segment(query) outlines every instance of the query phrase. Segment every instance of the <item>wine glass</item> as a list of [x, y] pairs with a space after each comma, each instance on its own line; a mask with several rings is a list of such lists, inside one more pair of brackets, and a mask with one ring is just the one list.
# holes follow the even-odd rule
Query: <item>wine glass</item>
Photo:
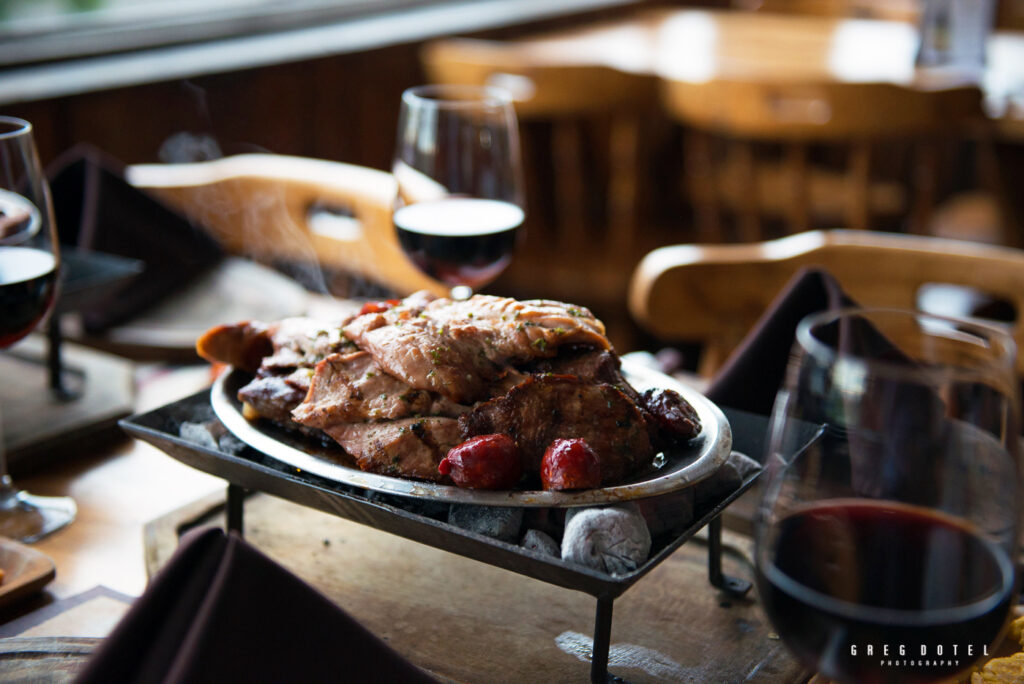
[[520, 154], [517, 123], [511, 100], [504, 91], [492, 88], [456, 85], [437, 85], [409, 88], [402, 96], [393, 173], [398, 185], [393, 219], [400, 246], [414, 265], [425, 274], [452, 287], [452, 298], [464, 299], [497, 277], [509, 264], [524, 217]]
[[1019, 502], [1017, 385], [1014, 341], [1005, 331], [979, 323], [898, 310], [847, 309], [813, 315], [800, 323], [784, 387], [779, 392], [771, 419], [767, 469], [756, 529], [756, 563], [759, 593], [771, 622], [791, 650], [805, 664], [837, 682], [931, 682], [944, 680], [964, 671], [989, 652], [1014, 604]]
[[[21, 119], [0, 116], [0, 349], [7, 348], [31, 332], [50, 311], [55, 301], [59, 263], [59, 253], [49, 189], [37, 155], [31, 124]], [[71, 522], [77, 513], [74, 501], [67, 497], [48, 497], [36, 496], [17, 489], [7, 471], [3, 437], [0, 430], [0, 535], [28, 542], [35, 541]]]

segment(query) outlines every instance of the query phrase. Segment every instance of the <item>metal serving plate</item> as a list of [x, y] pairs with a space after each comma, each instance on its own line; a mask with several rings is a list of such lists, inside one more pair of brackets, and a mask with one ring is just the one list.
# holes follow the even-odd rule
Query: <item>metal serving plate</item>
[[[750, 474], [738, 487], [696, 502], [692, 519], [679, 520], [679, 526], [653, 539], [651, 557], [636, 570], [620, 575], [611, 575], [464, 529], [447, 522], [450, 506], [443, 502], [380, 493], [338, 483], [291, 466], [241, 443], [230, 445], [230, 434], [219, 439], [219, 445], [180, 436], [181, 427], [185, 422], [207, 424], [214, 418], [208, 390], [120, 421], [125, 431], [159, 448], [178, 461], [250, 491], [263, 492], [396, 535], [565, 588], [581, 591], [596, 597], [615, 598], [657, 566], [719, 514], [754, 483], [761, 471]], [[736, 437], [735, 446], [740, 451], [759, 458], [763, 452], [767, 418], [729, 409], [725, 411]], [[544, 517], [544, 508], [536, 512]]]
[[651, 466], [619, 485], [571, 492], [502, 490], [498, 491], [475, 490], [365, 472], [343, 462], [350, 459], [339, 447], [325, 448], [302, 435], [278, 428], [265, 422], [251, 423], [243, 417], [237, 392], [252, 376], [237, 370], [222, 374], [211, 389], [211, 404], [217, 416], [227, 429], [247, 445], [290, 466], [342, 484], [391, 494], [445, 502], [495, 506], [562, 507], [604, 504], [633, 500], [677, 491], [706, 478], [725, 462], [733, 445], [731, 427], [720, 409], [702, 395], [664, 374], [625, 360], [621, 366], [625, 377], [640, 392], [653, 387], [675, 390], [695, 408], [702, 425], [702, 432], [684, 449], [668, 452], [659, 467]]

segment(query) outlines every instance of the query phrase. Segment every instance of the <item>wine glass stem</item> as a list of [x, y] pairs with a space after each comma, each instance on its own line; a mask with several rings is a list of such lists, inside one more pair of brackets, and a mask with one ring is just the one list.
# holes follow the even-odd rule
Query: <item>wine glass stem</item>
[[2, 404], [0, 404], [0, 509], [7, 508], [14, 504], [17, 490], [7, 470], [7, 456], [3, 425], [3, 419]]

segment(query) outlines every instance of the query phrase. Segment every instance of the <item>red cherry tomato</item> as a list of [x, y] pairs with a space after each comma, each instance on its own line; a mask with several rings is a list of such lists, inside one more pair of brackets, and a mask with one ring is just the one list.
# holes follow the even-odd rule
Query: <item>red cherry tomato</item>
[[522, 457], [516, 443], [509, 436], [502, 434], [490, 434], [474, 437], [451, 449], [443, 460], [439, 463], [438, 470], [443, 475], [449, 475], [457, 486], [476, 489], [507, 489], [513, 487], [521, 479], [523, 472]]
[[400, 300], [396, 299], [389, 299], [382, 301], [374, 301], [366, 302], [361, 308], [359, 314], [360, 315], [371, 313], [381, 313], [400, 303]]
[[601, 482], [600, 462], [595, 452], [584, 439], [555, 439], [547, 449], [542, 459], [540, 471], [543, 490], [561, 490], [594, 488], [599, 486]]

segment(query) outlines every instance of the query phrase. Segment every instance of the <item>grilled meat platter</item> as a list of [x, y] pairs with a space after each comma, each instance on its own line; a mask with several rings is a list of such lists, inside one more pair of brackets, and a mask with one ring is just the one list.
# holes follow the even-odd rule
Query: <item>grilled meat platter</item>
[[640, 393], [626, 381], [602, 323], [586, 308], [560, 302], [476, 295], [466, 300], [440, 299], [421, 291], [401, 300], [367, 302], [360, 311], [337, 320], [294, 318], [268, 323], [251, 321], [213, 327], [196, 342], [202, 357], [246, 371], [253, 377], [238, 393], [245, 416], [335, 441], [363, 471], [472, 488], [493, 489], [536, 488], [573, 489], [614, 485], [649, 465], [659, 451], [687, 443], [702, 431], [696, 411], [674, 390], [653, 389]]

